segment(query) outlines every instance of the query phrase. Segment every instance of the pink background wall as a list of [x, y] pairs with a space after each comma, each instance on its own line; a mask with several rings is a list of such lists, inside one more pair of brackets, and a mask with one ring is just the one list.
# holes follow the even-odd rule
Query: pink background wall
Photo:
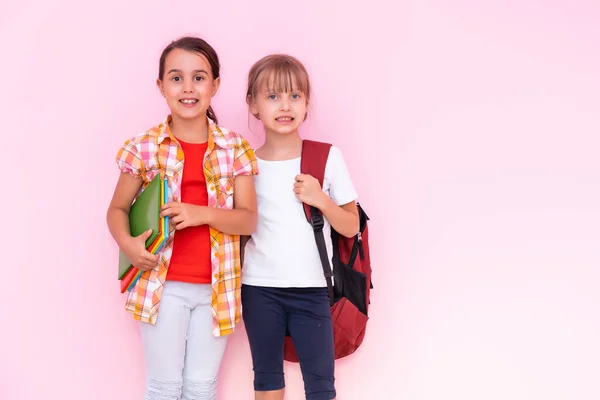
[[[372, 218], [372, 254], [375, 284], [369, 330], [363, 347], [352, 357], [337, 364], [338, 399], [479, 400], [590, 400], [600, 398], [600, 312], [600, 239], [600, 135], [600, 7], [596, 0], [546, 1], [435, 0], [407, 1], [176, 1], [3, 1], [0, 6], [2, 151], [4, 170], [4, 243], [0, 330], [0, 399], [5, 400], [141, 399], [143, 375], [138, 326], [124, 310], [115, 275], [117, 251], [105, 226], [105, 212], [118, 174], [113, 158], [123, 140], [161, 121], [167, 109], [154, 84], [160, 51], [173, 37], [197, 33], [211, 42], [221, 55], [223, 84], [214, 104], [221, 122], [260, 144], [261, 130], [248, 117], [244, 101], [245, 74], [253, 62], [268, 52], [289, 52], [304, 60], [312, 76], [315, 94], [312, 117], [305, 130], [306, 136], [333, 141], [344, 150], [364, 206]], [[220, 399], [251, 399], [252, 379], [248, 346], [243, 328], [233, 337], [223, 365]], [[303, 399], [299, 368], [287, 365], [288, 400]]]

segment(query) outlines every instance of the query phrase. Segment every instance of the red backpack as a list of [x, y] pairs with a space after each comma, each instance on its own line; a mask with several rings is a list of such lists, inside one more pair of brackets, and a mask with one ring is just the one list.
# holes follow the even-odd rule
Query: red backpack
[[[360, 229], [357, 235], [351, 238], [346, 238], [331, 228], [331, 236], [333, 247], [333, 273], [329, 263], [323, 231], [323, 217], [321, 212], [316, 208], [303, 203], [306, 218], [313, 228], [315, 238], [328, 288], [330, 301], [334, 335], [335, 360], [353, 354], [361, 344], [365, 335], [370, 299], [370, 289], [372, 289], [367, 222], [369, 218], [358, 203]], [[322, 188], [326, 164], [331, 145], [326, 143], [304, 140], [302, 148], [301, 163], [301, 173], [310, 175], [317, 179]], [[299, 362], [291, 338], [287, 335], [284, 350], [284, 359], [293, 362]], [[332, 276], [335, 280], [335, 286], [332, 285]]]

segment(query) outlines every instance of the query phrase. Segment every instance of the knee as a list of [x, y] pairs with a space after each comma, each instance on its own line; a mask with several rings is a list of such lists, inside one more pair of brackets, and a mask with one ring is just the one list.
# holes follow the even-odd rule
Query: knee
[[152, 379], [148, 379], [147, 384], [145, 400], [179, 400], [182, 390], [182, 384], [181, 380], [168, 381], [162, 380]]
[[184, 381], [183, 389], [183, 393], [182, 400], [216, 400], [217, 387], [218, 379], [217, 378], [210, 380], [192, 380], [188, 379]]

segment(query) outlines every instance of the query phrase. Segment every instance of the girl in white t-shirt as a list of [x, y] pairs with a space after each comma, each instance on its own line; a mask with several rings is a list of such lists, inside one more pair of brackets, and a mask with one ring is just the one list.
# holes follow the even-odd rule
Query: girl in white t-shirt
[[247, 102], [251, 113], [262, 122], [265, 132], [265, 143], [255, 152], [261, 174], [254, 177], [257, 194], [258, 225], [245, 246], [242, 279], [243, 316], [250, 344], [253, 361], [256, 399], [283, 399], [285, 383], [283, 369], [285, 335], [290, 332], [303, 374], [306, 400], [335, 400], [333, 330], [326, 282], [312, 228], [305, 218], [302, 202], [320, 209], [325, 218], [323, 231], [330, 261], [332, 256], [331, 227], [341, 234], [351, 238], [358, 233], [359, 226], [356, 193], [340, 150], [332, 146], [328, 159], [322, 188], [315, 177], [299, 173], [302, 142], [298, 128], [306, 118], [310, 97], [310, 84], [307, 71], [299, 61], [291, 56], [278, 54], [264, 57], [251, 68], [248, 78]]

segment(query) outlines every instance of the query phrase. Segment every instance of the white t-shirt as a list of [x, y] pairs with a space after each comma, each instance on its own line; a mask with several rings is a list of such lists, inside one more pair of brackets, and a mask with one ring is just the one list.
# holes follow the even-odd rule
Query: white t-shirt
[[[300, 158], [282, 161], [268, 161], [258, 158], [259, 174], [254, 176], [257, 198], [258, 222], [255, 232], [245, 246], [244, 261], [242, 273], [242, 284], [254, 286], [281, 287], [325, 287], [326, 283], [312, 228], [305, 216], [302, 202], [296, 198], [293, 189], [295, 178], [300, 172]], [[338, 205], [343, 205], [358, 199], [341, 151], [332, 145], [327, 162], [322, 190]], [[325, 218], [323, 232], [330, 262], [332, 257], [332, 245], [330, 235], [331, 226]]]

